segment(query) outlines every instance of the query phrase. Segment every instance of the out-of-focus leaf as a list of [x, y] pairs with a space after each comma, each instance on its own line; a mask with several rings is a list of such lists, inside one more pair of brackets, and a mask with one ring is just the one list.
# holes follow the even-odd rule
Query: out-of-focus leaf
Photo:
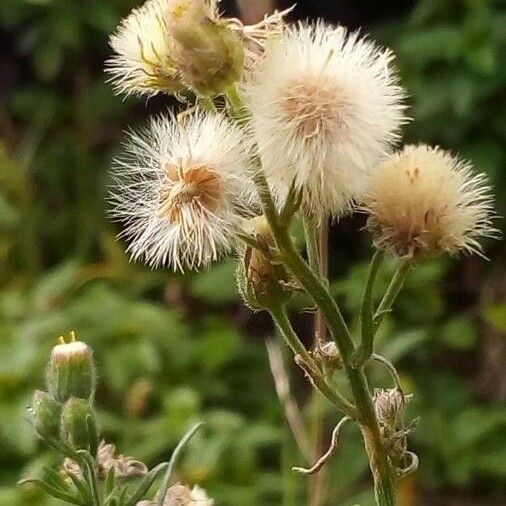
[[447, 322], [438, 333], [439, 338], [446, 344], [454, 348], [467, 349], [472, 347], [476, 343], [477, 337], [476, 331], [471, 321], [467, 318], [463, 316], [459, 316]]
[[194, 294], [204, 299], [211, 304], [224, 304], [238, 299], [235, 277], [235, 273], [236, 265], [234, 261], [227, 261], [220, 264], [214, 268], [204, 272], [192, 279], [190, 287]]
[[491, 325], [498, 330], [502, 332], [506, 332], [506, 304], [502, 303], [497, 304], [493, 304], [486, 306], [483, 310], [483, 314], [487, 322]]

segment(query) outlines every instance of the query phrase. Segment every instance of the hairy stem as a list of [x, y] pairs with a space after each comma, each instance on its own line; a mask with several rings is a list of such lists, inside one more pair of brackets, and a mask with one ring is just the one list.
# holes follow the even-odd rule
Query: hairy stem
[[352, 358], [353, 364], [357, 367], [362, 366], [365, 362], [371, 358], [374, 348], [374, 342], [375, 328], [373, 316], [374, 309], [373, 302], [373, 292], [374, 284], [383, 256], [381, 252], [376, 251], [373, 256], [370, 263], [368, 276], [362, 300], [361, 309], [361, 343]]

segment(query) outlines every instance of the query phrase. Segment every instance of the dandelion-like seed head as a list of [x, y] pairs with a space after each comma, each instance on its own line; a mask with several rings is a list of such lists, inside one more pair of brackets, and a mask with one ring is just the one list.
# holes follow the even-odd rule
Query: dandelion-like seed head
[[109, 41], [115, 54], [106, 64], [106, 71], [111, 74], [111, 81], [116, 92], [124, 94], [153, 95], [159, 92], [172, 93], [176, 94], [188, 89], [198, 94], [209, 95], [220, 94], [228, 85], [240, 78], [243, 62], [242, 42], [235, 32], [219, 19], [215, 0], [148, 0], [143, 6], [134, 10], [123, 20]]
[[316, 215], [338, 215], [348, 208], [353, 200], [362, 194], [370, 170], [398, 139], [400, 126], [405, 122], [403, 99], [404, 94], [391, 67], [392, 53], [376, 46], [371, 42], [341, 28], [319, 23], [315, 25], [300, 25], [286, 29], [281, 37], [268, 45], [266, 53], [245, 89], [253, 120], [254, 135], [259, 145], [266, 174], [277, 197], [281, 200], [285, 198], [292, 181], [303, 190], [304, 206]]
[[167, 10], [170, 0], [148, 0], [144, 5], [133, 10], [122, 22], [110, 39], [110, 45], [116, 54], [106, 62], [106, 71], [111, 75], [110, 79], [116, 92], [122, 94], [153, 95], [161, 91], [171, 93], [183, 90], [183, 86], [180, 79], [179, 73], [172, 59], [175, 45], [169, 31], [167, 20]]
[[253, 201], [249, 179], [249, 163], [242, 132], [221, 115], [210, 116], [198, 111], [179, 124], [173, 116], [162, 116], [152, 121], [150, 127], [141, 133], [131, 133], [124, 155], [116, 161], [115, 183], [111, 198], [113, 205], [112, 214], [125, 225], [121, 235], [129, 242], [128, 251], [134, 260], [141, 259], [152, 267], [167, 266], [175, 270], [183, 270], [203, 267], [216, 260], [235, 245], [235, 232]]
[[415, 257], [442, 252], [453, 254], [460, 252], [482, 254], [482, 247], [478, 241], [480, 237], [495, 236], [496, 230], [492, 227], [493, 209], [493, 199], [485, 175], [474, 172], [468, 163], [437, 147], [408, 145], [401, 151], [393, 155], [379, 166], [372, 177], [364, 206], [369, 215], [368, 226], [373, 232], [378, 247], [395, 251], [399, 255], [410, 255]]

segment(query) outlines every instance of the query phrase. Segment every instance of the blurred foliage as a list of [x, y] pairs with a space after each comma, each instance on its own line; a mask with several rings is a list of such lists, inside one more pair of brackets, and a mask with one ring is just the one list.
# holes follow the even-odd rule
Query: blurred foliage
[[[17, 490], [13, 484], [22, 475], [35, 473], [52, 457], [34, 437], [25, 412], [33, 389], [41, 383], [44, 362], [56, 336], [73, 329], [95, 349], [101, 375], [98, 402], [103, 430], [123, 452], [152, 463], [165, 458], [184, 431], [196, 418], [207, 421], [206, 430], [193, 441], [179, 470], [181, 480], [201, 483], [221, 505], [303, 505], [304, 480], [291, 474], [290, 466], [301, 462], [275, 396], [263, 340], [273, 330], [265, 317], [252, 315], [237, 301], [231, 260], [201, 275], [183, 278], [130, 265], [106, 216], [107, 170], [114, 152], [119, 149], [124, 127], [145, 121], [147, 114], [165, 107], [168, 101], [158, 97], [147, 104], [114, 98], [101, 70], [108, 53], [107, 36], [135, 2], [131, 0], [1, 0], [0, 5], [1, 54], [0, 105], [0, 359], [0, 506], [55, 505], [35, 490]], [[477, 497], [474, 504], [505, 504], [499, 490], [506, 477], [506, 411], [500, 407], [506, 396], [504, 365], [506, 321], [504, 247], [498, 242], [487, 249], [492, 262], [437, 260], [414, 271], [395, 311], [380, 332], [379, 350], [398, 364], [407, 390], [415, 394], [411, 407], [413, 415], [423, 414], [412, 443], [422, 459], [420, 472], [402, 485], [403, 505], [409, 505], [414, 491], [421, 505], [437, 495], [449, 498]], [[501, 0], [420, 0], [401, 13], [387, 11], [368, 29], [397, 52], [403, 80], [411, 96], [413, 122], [407, 133], [407, 140], [430, 142], [460, 151], [488, 173], [497, 189], [498, 212], [504, 216], [505, 172], [506, 8]], [[330, 471], [332, 504], [373, 504], [364, 481], [366, 466], [358, 433], [348, 429]], [[345, 261], [332, 285], [336, 295], [345, 302], [349, 315], [357, 311], [369, 247], [346, 223], [334, 228], [332, 242], [336, 259]], [[307, 385], [297, 370], [293, 371], [295, 390], [302, 400], [308, 397]], [[388, 375], [376, 364], [369, 371], [378, 382], [387, 385]], [[329, 430], [336, 417], [327, 405]], [[296, 321], [307, 334], [308, 318]]]

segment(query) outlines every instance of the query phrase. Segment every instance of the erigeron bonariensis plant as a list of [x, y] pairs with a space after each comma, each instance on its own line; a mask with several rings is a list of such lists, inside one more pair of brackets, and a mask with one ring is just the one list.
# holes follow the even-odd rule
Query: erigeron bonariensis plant
[[[73, 331], [68, 341], [61, 335], [60, 343], [53, 348], [47, 367], [45, 391], [37, 390], [29, 409], [34, 429], [37, 435], [63, 459], [60, 469], [44, 468], [40, 477], [20, 480], [19, 485], [35, 485], [50, 495], [66, 503], [81, 506], [213, 506], [214, 502], [197, 484], [193, 489], [179, 483], [170, 484], [176, 460], [188, 441], [203, 424], [197, 423], [185, 434], [176, 447], [169, 461], [158, 465], [149, 470], [145, 464], [131, 457], [116, 453], [115, 445], [105, 442], [101, 437], [94, 406], [96, 383], [96, 371], [91, 348], [84, 342], [77, 340]], [[159, 486], [154, 499], [146, 499], [152, 495], [151, 490], [157, 481]]]
[[[310, 469], [294, 468], [305, 475], [317, 472], [331, 456], [343, 424], [353, 422], [360, 426], [373, 478], [376, 501], [380, 505], [394, 505], [397, 481], [417, 468], [419, 458], [407, 448], [407, 437], [413, 426], [402, 419], [406, 400], [393, 364], [374, 352], [374, 337], [385, 315], [390, 312], [408, 274], [417, 264], [439, 254], [483, 254], [479, 239], [494, 236], [492, 200], [486, 177], [441, 148], [419, 145], [400, 148], [402, 126], [407, 122], [405, 96], [393, 65], [394, 54], [357, 33], [321, 22], [286, 25], [279, 13], [250, 28], [236, 20], [221, 17], [214, 0], [151, 0], [131, 13], [110, 39], [114, 54], [107, 67], [115, 91], [124, 94], [172, 93], [186, 104], [181, 114], [156, 117], [144, 132], [130, 134], [125, 153], [117, 159], [113, 173], [112, 214], [123, 226], [122, 236], [133, 259], [175, 271], [202, 269], [230, 252], [238, 256], [238, 291], [252, 309], [268, 311], [313, 387], [331, 402], [343, 416], [334, 429], [329, 450]], [[358, 336], [353, 334], [328, 286], [328, 223], [356, 210], [367, 213], [373, 253], [363, 295]], [[314, 349], [307, 349], [291, 325], [286, 309], [291, 295], [301, 289], [312, 299], [317, 313]], [[393, 389], [372, 391], [364, 367], [372, 359], [387, 367], [396, 383]], [[382, 298], [375, 293], [375, 280], [386, 254], [397, 258], [398, 268]], [[290, 228], [301, 221], [305, 232], [305, 255], [291, 238]], [[351, 394], [347, 395], [336, 388], [335, 375], [346, 375]]]

